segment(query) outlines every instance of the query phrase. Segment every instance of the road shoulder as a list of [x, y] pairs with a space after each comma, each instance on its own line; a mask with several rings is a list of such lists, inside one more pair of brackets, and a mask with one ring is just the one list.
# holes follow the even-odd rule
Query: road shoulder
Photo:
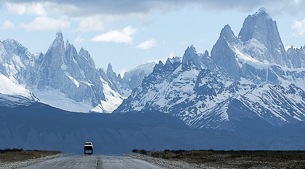
[[55, 154], [57, 155], [52, 155], [39, 158], [24, 160], [26, 161], [22, 161], [6, 162], [1, 162], [0, 165], [0, 169], [8, 169], [19, 168], [26, 167], [30, 165], [31, 165], [48, 160], [61, 157], [65, 155], [61, 154]]
[[[184, 169], [198, 169], [202, 168], [202, 164], [201, 166], [195, 164], [191, 164], [183, 161], [175, 161], [163, 159], [140, 154], [130, 154], [132, 155], [128, 155], [132, 158], [138, 159], [149, 162], [153, 164], [154, 164], [167, 168]], [[208, 169], [211, 167], [205, 167]]]

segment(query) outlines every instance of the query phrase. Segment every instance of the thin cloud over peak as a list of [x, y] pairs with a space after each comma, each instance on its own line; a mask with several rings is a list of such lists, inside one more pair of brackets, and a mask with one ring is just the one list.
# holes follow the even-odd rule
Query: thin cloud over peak
[[94, 42], [105, 42], [122, 43], [131, 44], [133, 40], [133, 36], [137, 31], [137, 29], [132, 27], [133, 26], [128, 26], [124, 28], [119, 30], [112, 30], [108, 32], [102, 34], [94, 37], [94, 38], [90, 39]]
[[2, 29], [8, 30], [9, 29], [15, 29], [15, 24], [12, 22], [8, 20], [5, 20], [3, 23]]
[[297, 20], [293, 23], [292, 28], [293, 29], [295, 30], [297, 35], [301, 35], [301, 36], [305, 35], [305, 19], [301, 20]]
[[41, 17], [37, 17], [30, 23], [26, 24], [22, 24], [21, 27], [25, 28], [28, 31], [37, 31], [52, 30], [56, 30], [63, 29], [69, 27], [70, 24], [69, 21], [68, 21], [64, 19], [56, 19], [43, 16]]
[[149, 49], [153, 47], [157, 46], [157, 41], [153, 38], [145, 41], [144, 41], [137, 45], [137, 48], [144, 49]]

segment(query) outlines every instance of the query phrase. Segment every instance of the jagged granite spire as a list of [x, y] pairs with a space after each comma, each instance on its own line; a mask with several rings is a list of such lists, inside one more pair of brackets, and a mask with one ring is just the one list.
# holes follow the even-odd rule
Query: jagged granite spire
[[101, 100], [105, 100], [105, 96], [103, 92], [103, 85], [98, 76], [98, 73], [94, 66], [93, 67], [94, 63], [90, 57], [90, 55], [84, 51], [78, 53], [74, 46], [67, 41], [65, 45], [64, 41], [63, 36], [61, 32], [57, 32], [56, 37], [52, 44], [48, 50], [45, 55], [40, 57], [36, 64], [35, 72], [37, 77], [36, 82], [33, 84], [40, 90], [44, 90], [50, 88], [57, 90], [65, 94], [68, 98], [73, 100], [77, 102], [84, 102], [91, 103], [93, 107], [99, 104]]
[[62, 31], [61, 33], [60, 31], [56, 33], [56, 39], [63, 40], [63, 36]]
[[270, 36], [274, 36], [275, 40], [280, 40], [280, 39], [276, 23], [265, 10], [266, 9], [262, 8], [254, 14], [253, 15], [249, 15], [245, 20], [242, 28], [240, 31], [239, 36], [238, 36], [241, 41], [245, 42], [253, 38], [254, 38], [263, 43], [267, 48], [268, 44], [268, 39]]
[[238, 42], [238, 41], [234, 34], [229, 25], [226, 25], [222, 30], [220, 34], [220, 36], [216, 43], [213, 47], [211, 53], [211, 58], [217, 66], [224, 69], [228, 74], [228, 75], [232, 77], [236, 77], [239, 75], [239, 71], [240, 69], [238, 64], [236, 60], [236, 56], [230, 45], [231, 45]]
[[188, 47], [187, 48], [185, 51], [182, 61], [182, 68], [185, 70], [189, 68], [193, 65], [197, 67], [196, 68], [200, 69], [202, 64], [201, 63], [201, 58], [198, 54], [194, 46], [192, 45]]
[[222, 30], [220, 34], [220, 37], [226, 40], [227, 42], [232, 43], [238, 43], [238, 39], [237, 38], [233, 32], [229, 24], [227, 24]]
[[[290, 67], [290, 63], [287, 58], [283, 44], [279, 34], [276, 22], [272, 19], [268, 13], [267, 13], [265, 8], [261, 8], [254, 14], [248, 16], [245, 20], [238, 36], [241, 41], [245, 43], [254, 43], [258, 46], [264, 45], [264, 49], [262, 46], [261, 48], [264, 53], [258, 58], [261, 62], [265, 60], [272, 64], [277, 64]], [[258, 53], [255, 51], [250, 51], [248, 52], [254, 55]]]

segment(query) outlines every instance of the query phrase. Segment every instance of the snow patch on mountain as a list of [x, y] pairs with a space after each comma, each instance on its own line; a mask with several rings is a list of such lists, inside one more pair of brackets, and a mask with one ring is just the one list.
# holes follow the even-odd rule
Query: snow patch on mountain
[[88, 113], [90, 109], [94, 108], [93, 107], [91, 103], [87, 101], [82, 102], [78, 102], [72, 99], [71, 99], [65, 94], [61, 92], [57, 89], [48, 88], [43, 90], [40, 90], [36, 88], [31, 89], [31, 90], [35, 96], [36, 97], [38, 98], [40, 102], [50, 105], [50, 106], [58, 108], [66, 111], [77, 112]]
[[0, 74], [0, 94], [11, 95], [18, 95], [23, 96], [29, 98], [31, 98], [32, 97], [30, 91], [25, 88], [24, 86], [20, 85], [17, 84], [13, 82], [7, 77], [2, 74]]
[[100, 79], [103, 85], [103, 92], [105, 95], [105, 101], [103, 100], [101, 100], [100, 104], [96, 106], [92, 109], [91, 110], [92, 112], [96, 112], [111, 113], [121, 104], [124, 98], [112, 89], [106, 81], [101, 78]]
[[123, 79], [124, 79], [131, 89], [133, 89], [139, 86], [142, 82], [145, 76], [148, 76], [151, 72], [152, 74], [153, 69], [156, 64], [155, 62], [149, 62], [138, 66], [134, 68], [129, 71], [125, 72]]
[[259, 63], [259, 61], [251, 57], [251, 56], [241, 52], [238, 48], [234, 47], [234, 50], [237, 55], [237, 58], [241, 60], [250, 63], [248, 62], [253, 63]]
[[67, 72], [64, 72], [67, 77], [74, 83], [77, 88], [79, 88], [79, 82], [74, 78]]

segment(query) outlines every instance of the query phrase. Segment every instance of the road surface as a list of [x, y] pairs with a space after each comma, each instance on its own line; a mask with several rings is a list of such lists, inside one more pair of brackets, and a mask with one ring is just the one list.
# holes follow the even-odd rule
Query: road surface
[[163, 167], [144, 161], [125, 156], [68, 156], [66, 157], [62, 157], [49, 160], [42, 162], [27, 167], [21, 168], [24, 169], [78, 169], [164, 169]]

